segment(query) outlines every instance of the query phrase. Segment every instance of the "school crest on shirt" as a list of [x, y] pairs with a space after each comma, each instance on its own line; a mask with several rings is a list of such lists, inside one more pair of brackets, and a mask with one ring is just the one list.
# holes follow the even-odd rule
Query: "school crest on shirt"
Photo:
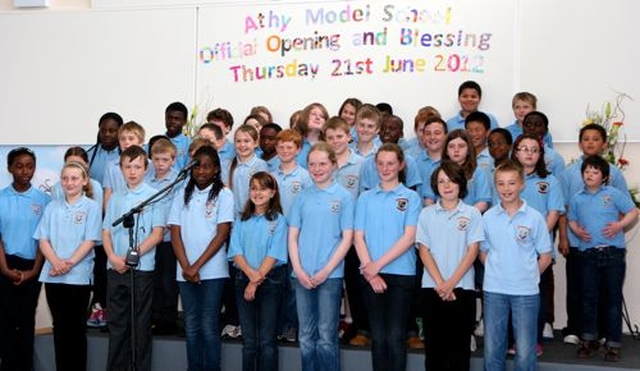
[[78, 211], [74, 214], [74, 218], [73, 219], [75, 224], [79, 225], [83, 223], [86, 218], [86, 212], [84, 211]]
[[396, 198], [396, 209], [402, 212], [406, 211], [408, 203], [408, 199], [404, 197], [400, 197], [402, 198]]
[[207, 201], [205, 204], [205, 218], [211, 218], [214, 214], [215, 207], [215, 203], [211, 201]]
[[31, 210], [33, 214], [37, 216], [41, 215], [42, 211], [42, 209], [41, 205], [36, 204], [32, 204], [31, 206]]
[[358, 183], [358, 177], [354, 175], [348, 175], [346, 179], [346, 187], [351, 189], [357, 187]]
[[302, 183], [299, 181], [292, 181], [291, 184], [291, 193], [293, 194], [297, 194], [301, 191], [302, 187]]
[[460, 231], [466, 231], [470, 223], [470, 219], [468, 217], [462, 216], [457, 219], [457, 229]]
[[536, 189], [538, 193], [543, 194], [547, 194], [549, 190], [549, 183], [544, 181], [541, 181], [536, 183]]
[[602, 200], [603, 206], [609, 206], [613, 203], [611, 195], [607, 194], [606, 194], [602, 196]]
[[329, 201], [330, 212], [334, 214], [335, 214], [339, 213], [340, 209], [340, 201]]
[[516, 229], [516, 239], [519, 243], [523, 243], [527, 241], [528, 240], [531, 233], [531, 229], [529, 227], [525, 226], [517, 226]]
[[278, 220], [268, 221], [268, 233], [270, 236], [275, 234], [276, 229], [278, 224]]

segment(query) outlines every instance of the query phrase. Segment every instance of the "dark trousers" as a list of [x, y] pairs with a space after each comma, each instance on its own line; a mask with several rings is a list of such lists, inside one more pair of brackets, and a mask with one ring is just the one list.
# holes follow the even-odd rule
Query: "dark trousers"
[[571, 247], [569, 253], [566, 257], [566, 262], [565, 266], [566, 272], [566, 299], [567, 325], [563, 332], [565, 336], [570, 334], [578, 336], [582, 334], [582, 294], [581, 259], [582, 257], [580, 252], [577, 248]]
[[348, 340], [355, 336], [360, 332], [369, 333], [370, 330], [367, 312], [365, 305], [361, 283], [361, 277], [359, 269], [360, 263], [355, 247], [351, 246], [345, 258], [344, 277], [345, 285], [352, 322], [348, 333], [343, 336], [344, 339]]
[[[0, 274], [0, 355], [2, 362], [0, 366], [0, 371], [31, 371], [33, 367], [33, 353], [35, 322], [35, 315], [41, 284], [36, 278], [17, 286], [5, 276]], [[7, 267], [20, 270], [28, 270], [33, 267], [34, 261], [20, 258], [15, 256], [6, 255]]]
[[423, 308], [423, 321], [425, 337], [425, 370], [430, 371], [468, 371], [470, 367], [470, 338], [475, 325], [476, 303], [476, 292], [472, 290], [465, 290], [460, 288], [453, 290], [457, 300], [444, 302], [433, 288], [423, 288], [421, 292], [425, 304]]
[[369, 283], [362, 278], [364, 297], [368, 312], [371, 331], [372, 349], [371, 347], [373, 371], [406, 371], [406, 343], [407, 321], [410, 312], [411, 300], [416, 295], [415, 284], [415, 276], [408, 276], [389, 274], [380, 274], [387, 284], [386, 292], [378, 294], [374, 292]]
[[175, 327], [178, 314], [178, 285], [176, 279], [176, 271], [177, 261], [170, 241], [160, 243], [156, 246], [155, 255], [155, 266], [154, 289], [152, 308], [152, 321], [157, 326], [164, 326]]
[[95, 257], [94, 257], [93, 280], [93, 287], [92, 285], [93, 294], [91, 301], [91, 305], [98, 303], [104, 309], [106, 308], [107, 274], [107, 257], [102, 245], [98, 245], [94, 247]]
[[224, 306], [224, 312], [222, 316], [222, 324], [221, 328], [227, 325], [239, 326], [239, 320], [237, 303], [236, 299], [234, 283], [235, 281], [235, 274], [236, 270], [232, 262], [228, 263], [229, 267], [229, 279], [224, 281], [225, 282], [222, 300], [222, 306]]
[[122, 371], [129, 370], [132, 364], [131, 323], [131, 275], [134, 274], [135, 280], [134, 292], [135, 320], [135, 349], [136, 355], [135, 359], [136, 369], [140, 371], [151, 371], [152, 338], [151, 327], [151, 307], [153, 292], [153, 285], [154, 271], [132, 271], [122, 274], [110, 269], [108, 273], [107, 300], [109, 340], [107, 371]]
[[87, 360], [86, 317], [86, 310], [90, 295], [91, 285], [74, 285], [54, 283], [45, 283], [45, 291], [47, 300], [53, 320], [53, 332], [55, 352], [56, 371], [85, 371]]

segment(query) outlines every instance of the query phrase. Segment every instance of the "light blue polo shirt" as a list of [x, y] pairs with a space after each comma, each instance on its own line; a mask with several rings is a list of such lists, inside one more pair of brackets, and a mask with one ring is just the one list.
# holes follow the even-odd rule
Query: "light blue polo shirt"
[[441, 159], [435, 160], [430, 157], [426, 151], [422, 151], [416, 159], [416, 163], [418, 167], [419, 174], [422, 180], [422, 184], [418, 191], [420, 195], [423, 199], [429, 199], [435, 202], [436, 198], [437, 198], [434, 192], [431, 188], [431, 177], [434, 171], [439, 167], [441, 163]]
[[307, 161], [308, 154], [312, 146], [311, 145], [307, 138], [303, 138], [301, 148], [300, 146], [300, 151], [297, 156], [297, 161], [300, 166], [306, 169], [307, 169], [308, 166]]
[[[167, 224], [180, 226], [180, 235], [182, 239], [189, 264], [193, 264], [205, 251], [217, 233], [217, 224], [233, 222], [234, 217], [233, 196], [229, 189], [223, 188], [215, 200], [207, 201], [211, 186], [201, 190], [195, 187], [189, 204], [185, 206], [184, 199], [184, 189], [179, 190], [173, 200]], [[226, 249], [223, 245], [202, 267], [199, 272], [200, 279], [215, 279], [228, 277], [228, 266], [226, 256]], [[181, 282], [185, 281], [182, 275], [182, 267], [178, 263], [177, 268], [176, 279]]]
[[[584, 184], [581, 169], [584, 157], [581, 157], [574, 163], [568, 166], [558, 179], [562, 183], [564, 199], [567, 208], [573, 196], [584, 189]], [[629, 190], [625, 179], [620, 170], [615, 166], [610, 166], [609, 184], [619, 190], [624, 194], [628, 194]], [[570, 228], [567, 228], [568, 232], [569, 242], [571, 247], [578, 247], [580, 243], [580, 239], [572, 232]]]
[[484, 278], [483, 289], [487, 292], [510, 295], [534, 295], [539, 293], [538, 285], [540, 276], [538, 264], [538, 258], [540, 254], [551, 254], [552, 247], [545, 219], [538, 211], [531, 207], [524, 201], [523, 205], [511, 218], [499, 203], [487, 211], [482, 217], [485, 235], [485, 240], [481, 245], [481, 250], [487, 254]]
[[486, 171], [489, 174], [494, 167], [494, 160], [491, 156], [489, 152], [488, 147], [485, 147], [476, 157], [476, 161], [477, 167], [481, 169]]
[[[179, 173], [179, 171], [174, 168], [170, 169], [168, 174], [161, 178], [156, 178], [154, 169], [152, 165], [145, 175], [145, 182], [151, 187], [158, 191], [166, 187], [174, 181], [175, 181]], [[168, 218], [172, 201], [178, 189], [183, 187], [187, 184], [183, 181], [175, 185], [172, 190], [166, 192], [160, 197], [155, 205], [155, 207], [161, 208], [165, 219]], [[167, 242], [171, 241], [170, 231], [167, 227], [164, 232], [163, 242]]]
[[112, 162], [107, 164], [105, 169], [104, 180], [102, 186], [104, 190], [109, 189], [111, 190], [112, 194], [118, 191], [124, 190], [127, 188], [125, 180], [120, 167], [119, 158]]
[[[128, 229], [125, 229], [122, 222], [113, 228], [112, 223], [134, 207], [153, 195], [157, 191], [145, 183], [141, 183], [137, 188], [133, 189], [128, 188], [115, 192], [109, 200], [103, 224], [103, 230], [109, 231], [111, 235], [112, 247], [115, 254], [122, 257], [126, 256], [130, 246]], [[148, 205], [140, 214], [134, 215], [135, 226], [134, 227], [134, 238], [137, 233], [137, 244], [140, 245], [151, 233], [154, 227], [160, 227], [164, 228], [167, 223], [161, 208]], [[155, 247], [140, 257], [140, 262], [137, 269], [141, 271], [153, 271], [155, 266]], [[108, 262], [107, 267], [112, 268], [111, 262]]]
[[307, 170], [298, 165], [290, 173], [285, 173], [280, 167], [272, 173], [278, 183], [280, 200], [284, 215], [288, 217], [291, 209], [297, 197], [306, 189], [310, 188], [313, 184], [310, 176]]
[[236, 153], [234, 145], [228, 140], [226, 140], [224, 145], [219, 149], [218, 150], [219, 157], [221, 161], [221, 163], [223, 159], [228, 161], [230, 162], [236, 155]]
[[[95, 179], [91, 178], [90, 181], [92, 187], [93, 197], [92, 199], [102, 207], [103, 203], [103, 189], [101, 184]], [[52, 189], [51, 200], [65, 200], [64, 191], [60, 181], [55, 183]]]
[[245, 162], [241, 162], [239, 159], [233, 173], [232, 189], [234, 197], [235, 213], [236, 217], [240, 215], [244, 209], [249, 198], [250, 182], [251, 176], [256, 173], [262, 171], [268, 172], [268, 167], [265, 161], [259, 158], [254, 153], [253, 157]]
[[[342, 240], [343, 231], [353, 230], [353, 224], [355, 201], [349, 192], [335, 182], [323, 190], [314, 185], [307, 189], [296, 199], [288, 219], [290, 227], [299, 229], [298, 246], [300, 263], [307, 274], [314, 275], [320, 270], [327, 265]], [[328, 278], [342, 278], [344, 271], [344, 260], [331, 273]]]
[[283, 215], [278, 215], [277, 219], [272, 221], [267, 220], [264, 215], [255, 215], [247, 220], [243, 221], [239, 218], [235, 221], [233, 226], [228, 254], [228, 259], [232, 261], [235, 256], [240, 255], [244, 256], [249, 266], [257, 270], [267, 256], [276, 259], [276, 266], [286, 264], [288, 255], [287, 244], [287, 236], [288, 226]]
[[626, 214], [634, 209], [635, 205], [627, 194], [622, 192], [616, 188], [611, 186], [603, 185], [594, 194], [585, 188], [571, 197], [568, 216], [569, 221], [575, 221], [585, 229], [591, 236], [591, 241], [587, 242], [580, 239], [578, 247], [580, 251], [599, 246], [614, 246], [618, 248], [626, 248], [623, 230], [619, 232], [611, 238], [604, 237], [602, 231], [608, 223], [620, 220], [620, 214]]
[[[375, 188], [380, 182], [379, 174], [378, 174], [375, 162], [375, 156], [371, 156], [362, 163], [360, 179], [360, 193], [361, 193], [367, 190]], [[415, 159], [405, 153], [406, 175], [406, 181], [403, 183], [409, 188], [419, 189], [422, 181]]]
[[192, 140], [184, 134], [181, 133], [173, 138], [169, 138], [176, 147], [176, 158], [173, 167], [176, 171], [183, 169], [189, 162], [189, 147]]
[[[450, 132], [454, 130], [459, 129], [465, 130], [465, 118], [461, 116], [460, 112], [446, 121], [448, 132]], [[483, 111], [490, 119], [490, 130], [492, 130], [499, 127], [497, 119], [491, 114], [487, 112]]]
[[525, 177], [525, 187], [521, 194], [521, 198], [525, 200], [527, 204], [537, 210], [546, 218], [550, 211], [557, 211], [562, 215], [565, 211], [565, 203], [561, 185], [557, 178], [551, 174], [548, 175], [544, 178], [539, 177], [535, 172]]
[[33, 260], [36, 258], [36, 254], [38, 247], [38, 241], [32, 237], [44, 212], [46, 206], [49, 202], [50, 198], [47, 194], [32, 186], [26, 192], [18, 192], [10, 185], [0, 191], [0, 237], [3, 243], [5, 255], [13, 255], [24, 259]]
[[468, 192], [466, 196], [463, 200], [465, 203], [472, 206], [479, 202], [486, 202], [490, 205], [493, 199], [492, 192], [491, 182], [488, 171], [476, 167], [472, 177], [467, 183], [467, 188]]
[[[105, 171], [108, 164], [119, 161], [120, 153], [119, 147], [116, 146], [113, 150], [109, 151], [104, 150], [101, 145], [97, 145], [92, 151], [88, 152], [88, 157], [91, 162], [90, 167], [90, 176], [101, 184], [104, 182]], [[95, 153], [95, 158], [94, 155], [94, 151]]]
[[[48, 240], [58, 258], [65, 260], [70, 258], [81, 244], [86, 241], [101, 241], [102, 205], [83, 195], [78, 201], [71, 205], [63, 199], [53, 200], [46, 208], [43, 216], [33, 236], [36, 240]], [[45, 260], [39, 279], [41, 282], [54, 283], [61, 283], [75, 285], [88, 285], [92, 283], [95, 250], [91, 249], [87, 255], [80, 261], [66, 274], [59, 276], [52, 276], [48, 275], [52, 267], [50, 260]]]
[[544, 160], [548, 171], [552, 173], [554, 176], [559, 177], [565, 170], [565, 162], [561, 155], [557, 152], [551, 148], [545, 145], [544, 149], [545, 153]]
[[264, 161], [266, 162], [268, 167], [268, 171], [272, 173], [273, 172], [278, 168], [281, 162], [280, 158], [276, 155], [270, 159]]
[[376, 139], [373, 141], [373, 145], [370, 151], [365, 153], [360, 151], [357, 146], [357, 142], [356, 141], [352, 142], [349, 144], [349, 148], [356, 154], [366, 159], [371, 158], [369, 157], [374, 157], [378, 150], [381, 145], [380, 139], [376, 135]]
[[357, 199], [360, 191], [359, 187], [360, 185], [360, 175], [362, 164], [365, 161], [364, 158], [356, 154], [351, 150], [349, 157], [346, 163], [339, 167], [334, 173], [334, 177], [339, 184], [352, 194], [355, 200]]
[[[514, 120], [514, 122], [510, 125], [504, 128], [509, 131], [511, 135], [514, 142], [519, 136], [523, 134], [523, 130], [522, 126], [518, 124], [516, 120]], [[544, 137], [543, 140], [544, 144], [550, 148], [553, 148], [553, 140], [551, 132], [548, 129], [547, 132]]]
[[[434, 259], [441, 274], [445, 280], [450, 278], [454, 273], [467, 253], [469, 245], [484, 241], [484, 231], [480, 212], [474, 207], [459, 201], [455, 209], [451, 211], [444, 209], [439, 202], [425, 208], [420, 212], [416, 237], [416, 242], [426, 247]], [[455, 287], [473, 291], [475, 287], [474, 280], [475, 274], [473, 264]], [[437, 286], [425, 267], [422, 279], [422, 288], [433, 288]]]
[[[422, 201], [419, 195], [402, 184], [389, 191], [385, 191], [378, 186], [362, 194], [357, 200], [354, 226], [354, 230], [363, 232], [368, 251], [372, 261], [376, 261], [386, 253], [405, 233], [405, 227], [416, 226], [422, 205]], [[412, 276], [416, 274], [416, 255], [414, 249], [410, 248], [404, 253], [381, 269], [381, 273]]]

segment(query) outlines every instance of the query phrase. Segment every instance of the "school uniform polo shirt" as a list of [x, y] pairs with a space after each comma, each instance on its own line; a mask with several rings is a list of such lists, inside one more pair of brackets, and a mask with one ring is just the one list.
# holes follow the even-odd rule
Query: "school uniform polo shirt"
[[486, 202], [490, 204], [492, 201], [492, 192], [491, 181], [488, 172], [479, 168], [476, 168], [471, 179], [467, 183], [467, 188], [468, 192], [466, 196], [463, 200], [465, 203], [472, 206], [479, 202]]
[[481, 245], [481, 250], [487, 254], [483, 287], [485, 291], [501, 294], [512, 295], [534, 295], [539, 293], [538, 285], [540, 275], [538, 265], [538, 258], [540, 254], [551, 253], [552, 247], [545, 219], [538, 211], [527, 205], [526, 200], [517, 212], [511, 216], [498, 204], [485, 212], [482, 218], [485, 235], [485, 240]]
[[218, 149], [218, 153], [221, 161], [224, 159], [225, 160], [231, 161], [236, 155], [235, 147], [234, 146], [228, 139], [220, 149]]
[[544, 150], [545, 153], [544, 158], [545, 163], [548, 170], [550, 172], [557, 177], [561, 175], [565, 170], [565, 162], [561, 155], [551, 148], [545, 145]]
[[[434, 259], [443, 278], [448, 279], [453, 275], [468, 251], [468, 246], [474, 243], [484, 241], [484, 231], [480, 212], [474, 207], [459, 201], [455, 209], [450, 211], [443, 208], [439, 202], [425, 208], [420, 212], [416, 237], [416, 242], [426, 247]], [[467, 290], [473, 290], [475, 273], [472, 265], [455, 286]], [[425, 268], [422, 279], [422, 288], [434, 288], [438, 286]]]
[[[208, 201], [209, 193], [212, 185], [202, 190], [195, 187], [189, 204], [185, 206], [184, 199], [184, 189], [179, 190], [173, 200], [167, 224], [180, 226], [180, 233], [189, 263], [193, 264], [204, 252], [217, 233], [217, 225], [223, 223], [231, 223], [234, 219], [233, 195], [229, 189], [223, 188], [214, 200]], [[223, 245], [212, 258], [203, 265], [199, 272], [200, 279], [215, 279], [228, 277], [228, 266], [226, 256], [226, 249]], [[181, 267], [178, 263], [176, 277], [178, 281], [184, 282]]]
[[[380, 180], [375, 163], [375, 156], [371, 156], [365, 160], [362, 164], [360, 179], [360, 193], [361, 193], [367, 190], [375, 188], [379, 184]], [[418, 189], [423, 182], [420, 175], [415, 159], [405, 153], [405, 161], [406, 167], [405, 166], [406, 181], [403, 183], [409, 188], [414, 188]]]
[[[523, 130], [522, 126], [517, 123], [517, 121], [515, 121], [510, 125], [504, 128], [509, 131], [511, 135], [514, 142], [519, 136], [523, 134]], [[544, 144], [550, 148], [553, 148], [553, 140], [552, 135], [550, 131], [549, 132], [548, 130], [543, 139]]]
[[[422, 205], [422, 201], [419, 195], [402, 184], [389, 191], [384, 191], [379, 186], [363, 193], [358, 200], [356, 207], [356, 215], [354, 225], [354, 230], [363, 232], [368, 251], [372, 261], [376, 261], [388, 251], [405, 233], [405, 228], [416, 226]], [[410, 248], [400, 256], [382, 268], [381, 273], [404, 275], [416, 275], [416, 257], [414, 249]]]
[[265, 160], [266, 164], [267, 163], [269, 173], [270, 172], [274, 172], [279, 166], [281, 162], [280, 158], [276, 155], [275, 156], [268, 160]]
[[255, 216], [243, 221], [237, 218], [233, 226], [228, 254], [228, 258], [231, 262], [235, 256], [242, 255], [253, 269], [259, 269], [266, 256], [276, 260], [276, 266], [286, 264], [288, 255], [287, 246], [287, 234], [288, 226], [283, 215], [278, 215], [277, 219], [270, 221], [263, 215]]
[[245, 162], [238, 161], [233, 173], [232, 191], [233, 191], [236, 216], [240, 215], [244, 209], [247, 201], [249, 200], [250, 180], [251, 176], [256, 173], [262, 171], [268, 172], [268, 167], [265, 161], [262, 160], [255, 155], [253, 157]]
[[[153, 166], [151, 166], [145, 175], [145, 182], [157, 191], [163, 189], [176, 180], [179, 172], [175, 168], [171, 168], [166, 176], [162, 178], [156, 178]], [[165, 218], [166, 219], [169, 213], [172, 201], [178, 189], [183, 187], [187, 184], [183, 181], [175, 185], [172, 190], [170, 190], [158, 198], [155, 207], [161, 208]], [[170, 230], [167, 228], [164, 233], [163, 240], [165, 242], [171, 241]]]
[[[83, 196], [73, 204], [69, 204], [63, 199], [54, 200], [48, 205], [40, 222], [33, 236], [37, 240], [48, 240], [57, 256], [64, 260], [69, 259], [84, 241], [101, 241], [102, 210], [100, 205], [95, 201]], [[82, 285], [88, 285], [92, 283], [94, 250], [92, 250], [65, 275], [52, 277], [48, 274], [52, 267], [50, 261], [46, 260], [42, 269], [39, 280], [43, 282]]]
[[488, 147], [485, 147], [476, 157], [476, 161], [477, 167], [489, 173], [494, 166], [494, 161], [489, 152]]
[[[93, 195], [92, 199], [102, 208], [103, 202], [103, 194], [104, 192], [101, 184], [95, 179], [91, 178], [90, 181], [92, 189]], [[61, 182], [56, 182], [53, 187], [51, 196], [52, 200], [64, 200], [65, 198], [64, 191]]]
[[[342, 240], [343, 231], [353, 230], [353, 224], [355, 201], [349, 192], [335, 182], [323, 189], [314, 185], [306, 190], [296, 199], [288, 219], [290, 227], [299, 229], [298, 245], [299, 257], [302, 267], [309, 275], [313, 275], [326, 266]], [[329, 278], [342, 278], [344, 274], [344, 260], [329, 274]]]
[[338, 183], [351, 193], [355, 200], [357, 199], [359, 192], [360, 174], [363, 161], [364, 163], [364, 158], [350, 151], [350, 155], [346, 163], [337, 169], [334, 175]]
[[104, 180], [102, 184], [103, 189], [111, 189], [112, 194], [118, 191], [121, 191], [127, 188], [125, 180], [120, 167], [119, 158], [117, 160], [106, 165]]
[[291, 172], [286, 173], [279, 168], [272, 173], [278, 183], [280, 200], [284, 215], [288, 217], [291, 209], [297, 197], [306, 189], [314, 185], [307, 170], [298, 165]]
[[603, 235], [602, 231], [608, 223], [618, 221], [620, 214], [626, 214], [634, 209], [635, 205], [627, 194], [623, 193], [615, 187], [603, 185], [595, 192], [591, 192], [585, 188], [571, 197], [568, 218], [571, 221], [575, 221], [583, 227], [591, 236], [591, 240], [588, 242], [580, 239], [577, 246], [581, 251], [598, 246], [614, 246], [618, 248], [625, 248], [624, 231], [619, 231], [613, 238], [608, 238]]
[[44, 212], [46, 206], [51, 199], [48, 195], [32, 186], [26, 192], [18, 192], [10, 185], [0, 191], [0, 237], [3, 243], [5, 255], [13, 255], [25, 259], [34, 260], [38, 247], [38, 242], [32, 236]]
[[435, 202], [436, 196], [434, 192], [431, 188], [431, 178], [432, 174], [440, 165], [441, 159], [433, 160], [428, 154], [426, 150], [423, 150], [416, 159], [416, 162], [418, 169], [422, 182], [419, 191], [420, 196], [424, 199], [429, 199]]
[[[97, 145], [94, 150], [88, 153], [88, 156], [91, 162], [90, 165], [90, 176], [101, 184], [104, 182], [105, 172], [107, 165], [113, 162], [119, 161], [120, 153], [119, 149], [117, 146], [110, 151], [104, 150], [101, 145]], [[95, 151], [95, 157], [93, 154]]]
[[[133, 189], [126, 188], [113, 194], [108, 203], [102, 229], [109, 231], [111, 235], [113, 252], [118, 256], [126, 256], [130, 246], [128, 229], [121, 223], [114, 227], [112, 223], [136, 206], [156, 193], [156, 190], [145, 183], [141, 183], [137, 188]], [[148, 205], [141, 213], [133, 216], [135, 224], [133, 228], [134, 236], [134, 240], [137, 235], [137, 245], [139, 246], [151, 233], [154, 227], [165, 227], [166, 221], [162, 209], [154, 205]], [[155, 266], [155, 248], [140, 256], [138, 269], [142, 271], [153, 271]], [[108, 262], [107, 268], [112, 268], [111, 262]]]
[[[454, 130], [459, 129], [465, 130], [465, 118], [461, 116], [460, 112], [446, 121], [448, 132], [450, 132]], [[497, 119], [490, 113], [484, 112], [490, 119], [490, 130], [492, 130], [499, 127]]]
[[174, 137], [175, 138], [170, 138], [171, 142], [175, 145], [177, 150], [176, 157], [173, 168], [178, 171], [184, 168], [189, 162], [189, 146], [192, 140], [184, 134], [181, 133]]

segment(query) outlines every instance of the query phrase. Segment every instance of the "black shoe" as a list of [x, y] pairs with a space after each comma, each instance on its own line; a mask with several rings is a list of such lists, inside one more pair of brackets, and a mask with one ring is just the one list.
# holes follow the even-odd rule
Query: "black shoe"
[[608, 347], [606, 350], [605, 356], [604, 357], [604, 361], [609, 362], [618, 362], [620, 359], [620, 348], [614, 347]]
[[600, 345], [598, 341], [588, 341], [584, 340], [586, 341], [582, 341], [580, 346], [577, 352], [577, 356], [580, 358], [589, 358], [593, 357], [593, 356], [598, 349]]

